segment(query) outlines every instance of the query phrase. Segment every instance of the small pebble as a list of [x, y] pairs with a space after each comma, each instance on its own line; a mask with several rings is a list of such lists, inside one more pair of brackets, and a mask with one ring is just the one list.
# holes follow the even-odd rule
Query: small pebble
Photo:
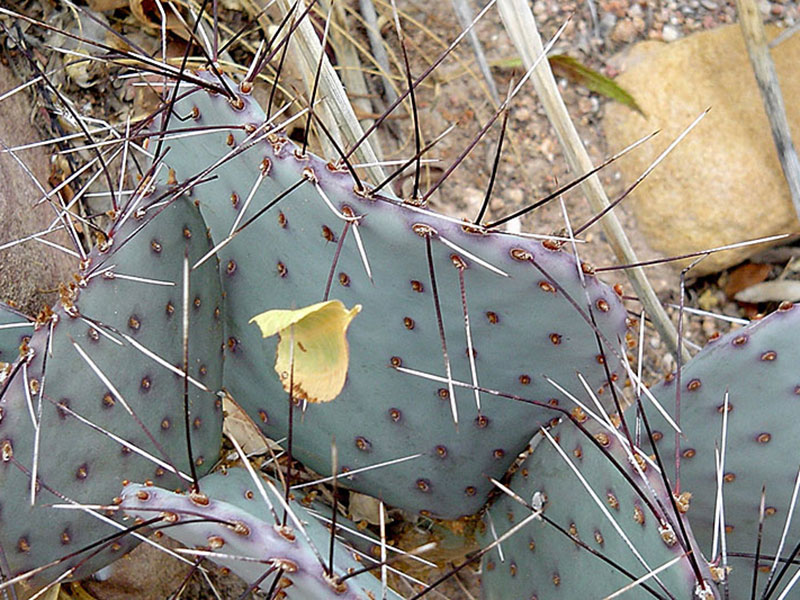
[[615, 25], [617, 21], [617, 17], [612, 13], [606, 12], [600, 20], [600, 30], [602, 35], [604, 35], [608, 32], [612, 30]]
[[524, 199], [524, 193], [522, 189], [518, 188], [510, 188], [504, 193], [509, 203], [513, 205], [518, 205], [522, 203]]
[[597, 110], [598, 104], [595, 98], [580, 98], [578, 101], [578, 108], [581, 114], [587, 114], [593, 112]]
[[709, 337], [718, 331], [717, 324], [713, 318], [705, 318], [702, 322], [702, 329], [705, 336]]
[[672, 42], [678, 39], [681, 35], [679, 29], [674, 26], [669, 24], [665, 24], [662, 30], [662, 39], [666, 42]]
[[629, 19], [624, 19], [619, 21], [618, 21], [611, 34], [611, 40], [616, 43], [627, 43], [631, 42], [636, 38], [637, 32], [634, 23]]
[[470, 211], [471, 210], [479, 208], [484, 200], [485, 193], [474, 187], [469, 187], [464, 190], [463, 195], [464, 201]]

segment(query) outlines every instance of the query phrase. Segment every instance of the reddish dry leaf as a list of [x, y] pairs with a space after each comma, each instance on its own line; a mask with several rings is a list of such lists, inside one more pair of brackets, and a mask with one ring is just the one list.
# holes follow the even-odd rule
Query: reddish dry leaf
[[140, 23], [146, 27], [157, 31], [161, 29], [162, 19], [165, 18], [167, 30], [178, 35], [183, 38], [188, 38], [188, 33], [186, 27], [181, 21], [175, 13], [172, 7], [167, 2], [163, 2], [160, 6], [153, 0], [129, 0], [130, 9], [132, 13]]
[[729, 274], [729, 279], [724, 289], [726, 296], [732, 299], [736, 294], [745, 289], [759, 283], [763, 282], [769, 274], [771, 266], [767, 264], [747, 263], [732, 270]]

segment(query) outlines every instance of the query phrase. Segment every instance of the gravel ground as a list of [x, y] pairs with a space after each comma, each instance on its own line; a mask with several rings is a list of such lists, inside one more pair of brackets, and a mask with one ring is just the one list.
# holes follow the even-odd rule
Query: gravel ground
[[[706, 0], [687, 2], [631, 2], [612, 0], [604, 2], [533, 2], [533, 9], [544, 40], [555, 33], [567, 18], [572, 18], [552, 53], [566, 54], [610, 77], [616, 76], [614, 57], [642, 39], [672, 41], [697, 32], [736, 22], [735, 3]], [[508, 140], [489, 209], [489, 219], [502, 216], [552, 192], [573, 178], [560, 152], [559, 143], [530, 85], [514, 100], [510, 114]], [[439, 131], [455, 116], [472, 116], [459, 122], [459, 128], [435, 149], [444, 164], [453, 159], [493, 111], [479, 80], [464, 75], [457, 77], [451, 79], [439, 102], [448, 108], [440, 111], [434, 98], [425, 119], [441, 123], [431, 131]], [[490, 142], [479, 145], [463, 167], [455, 172], [448, 187], [437, 200], [443, 211], [466, 217], [476, 214], [484, 195], [491, 168], [499, 130], [496, 126]], [[564, 80], [559, 81], [564, 101], [595, 164], [619, 150], [607, 146], [601, 124], [608, 100]], [[732, 275], [726, 272], [687, 283], [685, 305], [750, 319], [771, 306], [741, 305], [730, 300], [724, 290]], [[515, 54], [499, 20], [490, 16], [477, 29], [490, 63], [498, 64]], [[675, 362], [650, 328], [644, 354], [648, 380], [652, 383], [675, 368]], [[561, 230], [565, 224], [561, 206], [556, 201], [522, 219], [521, 230], [549, 234]], [[618, 264], [598, 226], [589, 230], [579, 250], [583, 259], [597, 266]], [[765, 22], [790, 30], [797, 25], [800, 12], [797, 2], [762, 2], [758, 4]], [[688, 341], [701, 348], [710, 336], [726, 332], [732, 325], [714, 318], [689, 317], [683, 330]], [[653, 284], [664, 303], [679, 304], [680, 279], [678, 271], [666, 266], [648, 270]], [[636, 230], [635, 221], [623, 202], [616, 211], [642, 260], [656, 257]], [[563, 195], [572, 227], [588, 220], [593, 214], [578, 190]], [[624, 191], [619, 174], [612, 165], [599, 174], [610, 199]], [[514, 74], [508, 69], [494, 71], [502, 95]], [[627, 294], [633, 293], [620, 273], [606, 273], [609, 283], [622, 283]], [[769, 260], [771, 276], [777, 275], [785, 262]], [[637, 315], [641, 306], [633, 300], [628, 307]], [[438, 16], [446, 30], [448, 16]], [[420, 19], [426, 9], [418, 5]], [[678, 311], [669, 309], [676, 321]], [[468, 50], [463, 49], [462, 56], [470, 57]]]

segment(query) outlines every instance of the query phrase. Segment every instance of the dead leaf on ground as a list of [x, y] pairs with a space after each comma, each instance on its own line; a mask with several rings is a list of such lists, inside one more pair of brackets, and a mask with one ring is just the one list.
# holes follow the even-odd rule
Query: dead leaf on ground
[[349, 516], [353, 521], [358, 522], [365, 521], [370, 524], [377, 525], [380, 523], [380, 502], [377, 498], [356, 492], [351, 491], [349, 497]]
[[728, 298], [735, 298], [739, 292], [764, 281], [771, 271], [771, 265], [755, 263], [747, 263], [732, 270], [729, 274], [728, 281], [725, 286], [724, 291]]
[[165, 20], [165, 29], [178, 35], [183, 38], [189, 38], [189, 33], [186, 27], [175, 13], [171, 5], [166, 2], [162, 3], [160, 7], [152, 0], [129, 0], [129, 4], [131, 12], [141, 24], [150, 29], [156, 30], [160, 30], [162, 26], [162, 20]]
[[88, 0], [88, 4], [91, 10], [101, 12], [112, 11], [121, 8], [127, 7], [129, 3], [129, 0]]
[[263, 453], [269, 448], [278, 453], [283, 449], [272, 440], [263, 435], [255, 423], [239, 405], [234, 401], [230, 395], [225, 394], [223, 401], [223, 409], [225, 416], [223, 424], [223, 432], [226, 436], [235, 438], [246, 454]]

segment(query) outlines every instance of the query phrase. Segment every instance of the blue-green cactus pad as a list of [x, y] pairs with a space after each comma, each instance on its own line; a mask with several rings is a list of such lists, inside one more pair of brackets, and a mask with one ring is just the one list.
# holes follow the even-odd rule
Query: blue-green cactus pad
[[[654, 465], [644, 460], [638, 462], [645, 467], [643, 476], [633, 467], [623, 444], [611, 431], [587, 420], [584, 433], [571, 421], [564, 421], [550, 432], [567, 458], [563, 457], [548, 439], [542, 439], [514, 476], [509, 487], [533, 508], [543, 507], [543, 520], [535, 519], [484, 556], [482, 581], [485, 600], [526, 599], [548, 600], [555, 599], [603, 598], [691, 549], [696, 553], [703, 578], [710, 582], [710, 574], [686, 525], [690, 543], [685, 544], [668, 494]], [[689, 560], [685, 558], [645, 583], [653, 592], [638, 586], [621, 597], [628, 599], [670, 597], [683, 599], [716, 597], [711, 584], [706, 582], [708, 596], [696, 595], [697, 580]], [[485, 547], [494, 540], [491, 530], [499, 537], [533, 513], [530, 509], [504, 494], [488, 511], [482, 543]], [[575, 542], [572, 535], [628, 572], [628, 577]], [[566, 460], [576, 467], [605, 509], [605, 514]], [[607, 516], [611, 517], [638, 553], [637, 557]], [[631, 479], [626, 480], [613, 463], [612, 458]]]
[[[542, 376], [547, 375], [571, 391], [582, 389], [576, 374], [580, 372], [596, 390], [607, 384], [594, 331], [588, 323], [590, 308], [604, 340], [604, 351], [614, 378], [622, 373], [615, 353], [626, 334], [626, 311], [614, 291], [586, 273], [584, 290], [574, 256], [537, 240], [498, 232], [481, 232], [462, 223], [403, 202], [383, 192], [375, 199], [355, 193], [352, 176], [312, 155], [301, 156], [299, 148], [280, 134], [250, 145], [244, 140], [264, 122], [264, 114], [252, 98], [243, 94], [239, 110], [223, 98], [198, 89], [176, 103], [175, 114], [195, 117], [182, 124], [175, 120], [172, 128], [209, 128], [203, 135], [168, 139], [169, 152], [165, 158], [181, 182], [204, 179], [192, 190], [215, 244], [222, 244], [240, 215], [240, 226], [300, 181], [299, 187], [278, 201], [218, 252], [226, 298], [226, 342], [225, 387], [271, 438], [281, 438], [287, 433], [288, 399], [273, 368], [275, 339], [262, 340], [257, 326], [248, 324], [252, 316], [270, 309], [300, 307], [323, 301], [328, 279], [333, 279], [329, 298], [364, 306], [348, 331], [351, 354], [349, 376], [341, 395], [328, 405], [310, 405], [294, 419], [294, 454], [317, 472], [330, 472], [329, 449], [333, 435], [337, 441], [341, 466], [350, 471], [418, 454], [413, 460], [352, 476], [341, 482], [405, 509], [447, 518], [475, 513], [484, 503], [490, 488], [485, 475], [501, 476], [540, 425], [553, 418], [552, 410], [481, 392], [481, 411], [471, 389], [455, 386], [459, 425], [453, 423], [449, 384], [402, 372], [399, 367], [447, 377], [428, 257], [429, 244], [453, 380], [472, 383], [459, 273], [461, 264], [479, 386], [545, 403], [567, 402]], [[347, 225], [341, 217], [346, 212], [360, 219]], [[371, 279], [359, 250], [359, 240], [370, 268]]]
[[[202, 479], [200, 487], [203, 496], [180, 494], [155, 487], [132, 484], [125, 487], [121, 495], [122, 506], [129, 515], [146, 520], [163, 513], [169, 525], [162, 531], [190, 548], [201, 548], [229, 556], [208, 557], [229, 569], [253, 585], [273, 564], [285, 567], [282, 577], [286, 587], [280, 587], [288, 600], [361, 599], [365, 600], [381, 598], [381, 582], [369, 572], [346, 580], [343, 587], [338, 587], [333, 580], [351, 570], [364, 568], [349, 548], [337, 541], [334, 553], [334, 578], [329, 577], [326, 572], [330, 534], [328, 529], [307, 513], [302, 503], [290, 500], [291, 508], [303, 524], [306, 533], [316, 549], [315, 553], [305, 536], [289, 522], [285, 528], [276, 523], [256, 484], [244, 468], [231, 468], [226, 471], [212, 474]], [[268, 487], [265, 478], [260, 475], [266, 493], [279, 516], [283, 511], [276, 496]], [[274, 574], [260, 582], [261, 589], [268, 592], [273, 582]], [[386, 599], [400, 600], [400, 596], [388, 588]], [[237, 560], [232, 556], [251, 560]]]
[[[81, 503], [109, 504], [124, 480], [151, 480], [172, 487], [182, 480], [170, 472], [170, 465], [186, 474], [190, 474], [184, 423], [184, 378], [137, 350], [127, 336], [177, 368], [183, 365], [182, 304], [184, 251], [194, 261], [210, 248], [198, 210], [183, 198], [164, 203], [171, 193], [159, 190], [142, 199], [135, 215], [119, 219], [109, 232], [105, 252], [93, 250], [81, 269], [82, 284], [63, 290], [61, 303], [53, 309], [53, 316], [39, 326], [3, 390], [0, 405], [0, 442], [4, 450], [0, 469], [0, 565], [4, 574], [16, 575], [62, 557], [117, 530], [78, 510], [60, 510], [47, 506], [70, 499]], [[217, 266], [212, 263], [191, 273], [189, 302], [189, 374], [209, 391], [190, 383], [188, 387], [193, 454], [200, 474], [205, 472], [217, 461], [221, 438], [221, 411], [216, 393], [221, 385], [222, 326], [219, 311], [221, 296]], [[85, 574], [119, 557], [136, 542], [132, 536], [102, 547], [99, 555], [77, 574]], [[37, 505], [30, 507], [30, 485], [35, 439], [32, 420], [41, 410]], [[47, 582], [85, 558], [86, 553], [41, 573], [34, 583]], [[115, 393], [80, 356], [79, 347], [111, 383]], [[134, 445], [162, 461], [160, 466], [131, 450]], [[121, 439], [117, 442], [83, 422], [75, 414]], [[123, 405], [123, 400], [142, 422], [159, 449]]]
[[[692, 493], [689, 515], [702, 550], [709, 554], [712, 549], [717, 488], [715, 449], [722, 451], [722, 427], [725, 397], [728, 392], [728, 428], [722, 489], [732, 598], [749, 598], [756, 547], [762, 485], [766, 488], [764, 521], [760, 568], [768, 570], [776, 553], [790, 506], [800, 461], [797, 445], [800, 410], [800, 306], [787, 303], [767, 317], [712, 341], [681, 370], [680, 425], [685, 437], [681, 440], [680, 489]], [[674, 416], [677, 378], [673, 375], [650, 390]], [[666, 434], [657, 444], [658, 451], [674, 468], [675, 442], [663, 420], [653, 415], [653, 427]], [[784, 559], [792, 552], [800, 535], [800, 524], [795, 513], [781, 555]], [[762, 571], [759, 575], [759, 595], [768, 577]], [[717, 559], [722, 550], [717, 544]], [[789, 577], [797, 570], [792, 566]]]

